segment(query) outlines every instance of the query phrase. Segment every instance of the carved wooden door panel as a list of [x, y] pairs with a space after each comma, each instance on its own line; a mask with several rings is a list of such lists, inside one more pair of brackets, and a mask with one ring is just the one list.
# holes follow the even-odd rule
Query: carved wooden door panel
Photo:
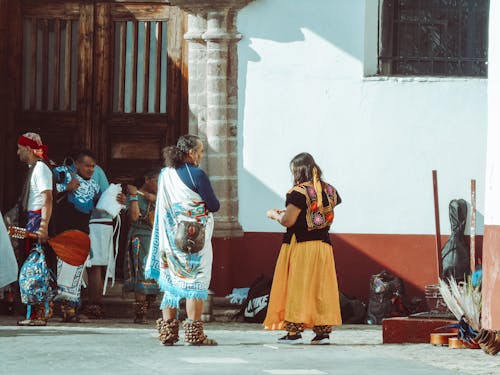
[[182, 78], [182, 54], [183, 16], [179, 8], [157, 4], [101, 3], [96, 5], [94, 62], [94, 106], [92, 148], [97, 151], [101, 162], [107, 166], [110, 177], [119, 181], [130, 181], [152, 167], [159, 167], [162, 163], [161, 149], [167, 144], [173, 143], [179, 135], [187, 129], [183, 111], [187, 104], [186, 86]]
[[19, 133], [28, 130], [38, 131], [49, 146], [50, 157], [59, 164], [72, 149], [85, 147], [93, 150], [97, 157], [97, 162], [105, 168], [110, 178], [129, 181], [151, 167], [161, 165], [161, 148], [172, 142], [188, 128], [182, 114], [187, 102], [186, 86], [182, 80], [182, 54], [183, 14], [178, 8], [160, 4], [114, 2], [49, 2], [28, 0], [22, 2], [22, 79]]
[[40, 133], [45, 144], [49, 145], [49, 156], [57, 162], [62, 162], [63, 157], [72, 149], [88, 145], [90, 138], [91, 120], [90, 116], [92, 100], [91, 94], [92, 74], [92, 56], [89, 52], [92, 46], [92, 28], [93, 12], [92, 5], [75, 2], [58, 3], [34, 1], [23, 1], [21, 7], [22, 20], [19, 26], [22, 35], [21, 52], [21, 86], [18, 107], [19, 119], [17, 129], [19, 133], [30, 130]]
[[179, 135], [187, 132], [187, 87], [183, 61], [184, 14], [178, 8], [160, 3], [86, 0], [63, 1], [26, 0], [14, 1], [0, 0], [1, 41], [0, 62], [0, 107], [5, 112], [0, 135], [4, 144], [6, 158], [0, 165], [0, 206], [7, 210], [16, 201], [23, 180], [15, 144], [18, 136], [27, 131], [39, 132], [49, 148], [49, 157], [59, 164], [75, 148], [89, 148], [95, 152], [98, 162], [107, 172], [109, 179], [120, 182], [129, 182], [151, 167], [161, 165], [161, 150], [167, 144], [173, 143]]

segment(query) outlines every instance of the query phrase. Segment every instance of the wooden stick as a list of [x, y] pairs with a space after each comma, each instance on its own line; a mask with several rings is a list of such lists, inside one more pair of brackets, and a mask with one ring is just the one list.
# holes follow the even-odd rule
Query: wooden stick
[[440, 279], [442, 273], [441, 256], [441, 237], [440, 228], [439, 209], [438, 192], [437, 171], [433, 169], [432, 173], [433, 183], [434, 202], [435, 224], [436, 234], [435, 238], [436, 250], [436, 260], [437, 262], [436, 267], [438, 274], [437, 273], [438, 278], [437, 282], [439, 282], [439, 277]]
[[476, 220], [476, 180], [472, 179], [471, 182], [471, 208], [470, 231], [470, 263], [471, 273], [475, 272], [476, 265], [475, 258], [475, 242]]

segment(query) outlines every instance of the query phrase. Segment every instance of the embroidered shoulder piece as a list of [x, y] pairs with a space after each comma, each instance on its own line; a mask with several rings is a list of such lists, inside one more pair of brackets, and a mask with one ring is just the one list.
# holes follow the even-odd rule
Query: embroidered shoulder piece
[[316, 193], [312, 183], [308, 182], [296, 186], [291, 190], [297, 192], [305, 196], [307, 209], [306, 210], [306, 218], [307, 226], [309, 231], [321, 229], [328, 227], [332, 224], [334, 217], [334, 213], [333, 209], [337, 204], [338, 198], [336, 189], [329, 184], [323, 183], [323, 190], [327, 196], [328, 202], [323, 202], [323, 206], [320, 207]]

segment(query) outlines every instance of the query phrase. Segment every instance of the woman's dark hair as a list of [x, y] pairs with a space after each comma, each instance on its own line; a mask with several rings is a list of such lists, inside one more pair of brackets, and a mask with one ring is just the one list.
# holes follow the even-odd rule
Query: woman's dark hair
[[316, 163], [313, 157], [308, 153], [300, 153], [293, 158], [290, 163], [290, 167], [293, 177], [295, 184], [299, 184], [304, 182], [313, 180], [313, 168], [316, 167], [318, 174], [319, 179], [322, 180], [322, 172], [320, 168]]
[[159, 175], [160, 172], [159, 169], [149, 169], [151, 170], [147, 170], [142, 176], [137, 178], [133, 181], [133, 185], [139, 188], [145, 183], [146, 179], [150, 179], [154, 177]]
[[195, 135], [188, 134], [180, 137], [177, 142], [177, 145], [173, 146], [168, 146], [163, 149], [163, 155], [165, 162], [165, 166], [170, 167], [177, 168], [184, 163], [185, 159], [189, 152], [191, 150], [195, 149], [198, 145], [200, 138]]

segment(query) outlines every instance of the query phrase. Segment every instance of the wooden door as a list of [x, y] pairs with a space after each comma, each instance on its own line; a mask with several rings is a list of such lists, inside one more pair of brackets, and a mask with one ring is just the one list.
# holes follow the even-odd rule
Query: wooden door
[[15, 153], [15, 143], [19, 135], [27, 131], [39, 132], [49, 148], [49, 157], [59, 164], [73, 149], [88, 148], [96, 153], [98, 163], [106, 170], [109, 179], [118, 182], [129, 182], [149, 168], [161, 165], [161, 150], [167, 144], [173, 143], [178, 136], [187, 131], [187, 85], [184, 78], [183, 49], [184, 15], [178, 8], [159, 3], [129, 3], [122, 1], [60, 1], [24, 0], [17, 2], [1, 1], [0, 5], [11, 13], [11, 17], [0, 30], [9, 30], [1, 35], [2, 45], [11, 48], [8, 54], [2, 53], [0, 67], [1, 82], [8, 83], [8, 88], [0, 90], [0, 107], [6, 111], [2, 135], [7, 146], [6, 161], [0, 168], [2, 183], [0, 205], [5, 210], [16, 200], [23, 176], [18, 172], [13, 180], [12, 172], [22, 168]]
[[187, 103], [186, 85], [182, 79], [182, 40], [183, 30], [182, 13], [178, 8], [157, 4], [118, 4], [102, 3], [96, 5], [96, 18], [94, 80], [95, 114], [93, 118], [93, 126], [92, 148], [98, 151], [101, 160], [108, 168], [109, 175], [116, 180], [127, 181], [152, 167], [159, 167], [162, 163], [161, 149], [168, 143], [174, 142], [178, 136], [187, 130], [187, 121], [183, 121], [183, 111]]
[[16, 132], [34, 131], [40, 133], [45, 144], [49, 145], [49, 155], [55, 162], [62, 162], [63, 157], [76, 148], [84, 147], [89, 144], [90, 140], [92, 98], [90, 94], [92, 85], [92, 44], [93, 12], [92, 5], [78, 2], [51, 3], [38, 1], [23, 1], [21, 8], [22, 20], [19, 25], [22, 41], [19, 47], [21, 49], [20, 74], [21, 93], [17, 107], [19, 120]]

